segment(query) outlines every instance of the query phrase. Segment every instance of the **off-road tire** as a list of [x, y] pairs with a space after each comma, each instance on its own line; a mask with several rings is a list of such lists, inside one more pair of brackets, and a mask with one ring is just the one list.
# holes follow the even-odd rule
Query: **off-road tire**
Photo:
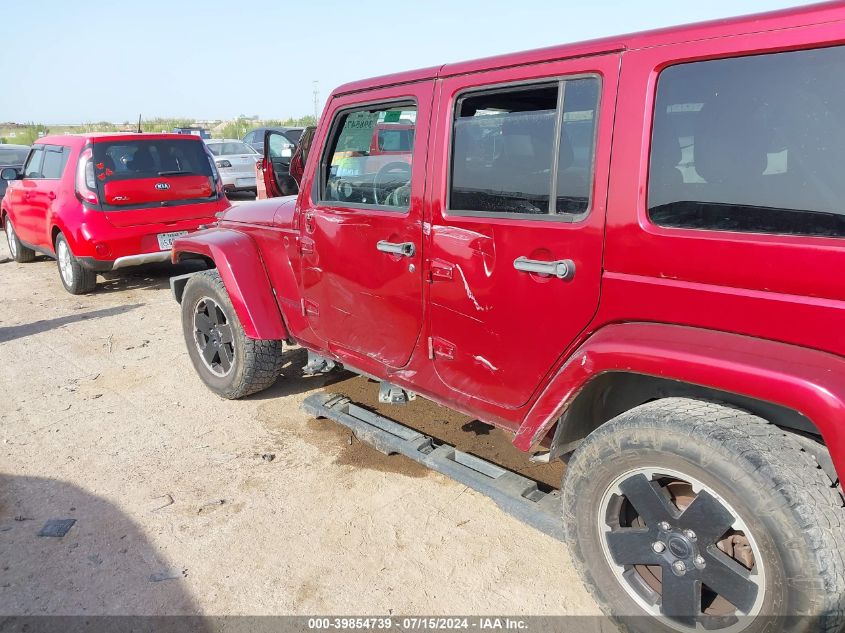
[[74, 255], [65, 237], [60, 233], [56, 236], [55, 248], [59, 277], [65, 289], [73, 295], [79, 295], [89, 293], [95, 289], [97, 281], [97, 273], [83, 266]]
[[[258, 340], [247, 337], [232, 305], [223, 281], [215, 269], [194, 274], [188, 281], [184, 289], [181, 305], [183, 333], [190, 358], [198, 374], [209, 389], [226, 399], [236, 399], [262, 391], [273, 385], [279, 377], [284, 362], [283, 353], [283, 342], [278, 340]], [[198, 304], [208, 298], [218, 305], [231, 329], [234, 354], [230, 370], [223, 376], [217, 375], [205, 364], [196, 340], [194, 317]]]
[[765, 566], [765, 591], [758, 617], [753, 620], [745, 631], [778, 630], [839, 631], [845, 622], [845, 527], [843, 503], [838, 489], [815, 460], [790, 433], [750, 413], [725, 405], [683, 398], [667, 398], [641, 405], [607, 422], [587, 437], [570, 461], [563, 482], [563, 507], [564, 525], [575, 565], [589, 590], [606, 613], [632, 631], [671, 631], [664, 620], [647, 616], [613, 572], [599, 536], [600, 505], [611, 482], [640, 467], [671, 468], [694, 477], [718, 493], [735, 509], [755, 537]]
[[11, 257], [15, 262], [22, 263], [28, 263], [34, 261], [36, 256], [35, 251], [25, 246], [19, 239], [8, 215], [5, 219], [5, 230], [7, 242]]

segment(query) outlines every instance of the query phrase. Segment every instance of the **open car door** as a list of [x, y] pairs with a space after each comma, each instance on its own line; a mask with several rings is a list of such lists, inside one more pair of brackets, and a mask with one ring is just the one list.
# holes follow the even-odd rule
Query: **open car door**
[[266, 130], [264, 137], [264, 154], [262, 164], [263, 178], [266, 190], [267, 197], [274, 197], [298, 194], [298, 183], [290, 174], [291, 161], [298, 143], [295, 143], [282, 132], [273, 130]]
[[297, 144], [291, 159], [289, 171], [291, 177], [295, 180], [297, 184], [301, 183], [302, 175], [303, 175], [306, 162], [316, 130], [316, 126], [309, 126], [304, 129], [299, 141]]

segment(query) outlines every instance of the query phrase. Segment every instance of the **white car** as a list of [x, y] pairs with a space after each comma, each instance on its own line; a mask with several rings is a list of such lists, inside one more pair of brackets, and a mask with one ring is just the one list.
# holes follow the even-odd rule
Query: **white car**
[[225, 191], [230, 192], [250, 191], [257, 193], [256, 175], [255, 166], [262, 158], [260, 154], [249, 145], [239, 140], [233, 139], [209, 139], [205, 142], [215, 158], [215, 162], [222, 180]]

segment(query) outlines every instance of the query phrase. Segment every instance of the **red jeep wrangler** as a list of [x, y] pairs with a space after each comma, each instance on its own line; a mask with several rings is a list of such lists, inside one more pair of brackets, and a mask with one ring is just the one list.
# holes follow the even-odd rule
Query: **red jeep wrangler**
[[214, 214], [230, 207], [211, 156], [199, 136], [168, 134], [89, 134], [43, 137], [33, 145], [21, 174], [12, 168], [2, 169], [2, 178], [10, 183], [0, 206], [0, 224], [5, 230], [11, 256], [18, 262], [32, 262], [36, 252], [56, 258], [62, 283], [71, 294], [88, 293], [95, 288], [97, 273], [157, 261], [168, 261], [173, 239], [217, 220]]
[[[423, 69], [349, 84], [333, 91], [313, 140], [298, 197], [264, 200], [229, 210], [216, 227], [175, 241], [172, 259], [204, 258], [217, 269], [173, 280], [190, 358], [207, 386], [227, 398], [237, 398], [271, 386], [279, 374], [284, 343], [308, 348], [310, 372], [340, 366], [383, 381], [382, 400], [403, 401], [411, 391], [512, 432], [517, 448], [569, 463], [560, 493], [541, 490], [530, 481], [400, 426], [337, 396], [318, 394], [305, 400], [308, 410], [344, 423], [385, 451], [405, 454], [482, 490], [519, 517], [567, 541], [585, 582], [608, 613], [638, 630], [838, 629], [845, 620], [845, 512], [838, 475], [845, 467], [845, 181], [845, 4], [834, 3]], [[373, 133], [397, 131], [389, 161], [372, 146]]]

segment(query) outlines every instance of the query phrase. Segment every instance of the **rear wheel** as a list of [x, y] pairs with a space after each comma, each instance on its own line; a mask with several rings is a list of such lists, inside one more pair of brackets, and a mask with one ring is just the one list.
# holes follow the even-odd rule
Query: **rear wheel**
[[8, 246], [12, 259], [19, 263], [26, 263], [34, 261], [35, 257], [35, 252], [21, 243], [15, 231], [10, 218], [6, 217], [5, 222], [5, 230]]
[[599, 427], [576, 451], [564, 480], [564, 522], [578, 570], [604, 610], [631, 629], [641, 631], [694, 631], [701, 628], [716, 631], [801, 630], [834, 631], [842, 624], [845, 589], [845, 535], [841, 497], [813, 458], [789, 434], [753, 415], [726, 406], [680, 398], [669, 398], [640, 406]]
[[69, 293], [76, 295], [88, 293], [94, 290], [96, 286], [97, 276], [96, 272], [82, 266], [73, 254], [67, 241], [63, 234], [59, 233], [56, 239], [55, 246], [57, 263], [62, 284]]
[[283, 341], [250, 339], [245, 334], [217, 270], [208, 270], [192, 276], [186, 284], [182, 298], [182, 317], [183, 333], [192, 363], [203, 381], [212, 391], [225, 398], [236, 399], [261, 391], [273, 385], [281, 371], [283, 363]]

